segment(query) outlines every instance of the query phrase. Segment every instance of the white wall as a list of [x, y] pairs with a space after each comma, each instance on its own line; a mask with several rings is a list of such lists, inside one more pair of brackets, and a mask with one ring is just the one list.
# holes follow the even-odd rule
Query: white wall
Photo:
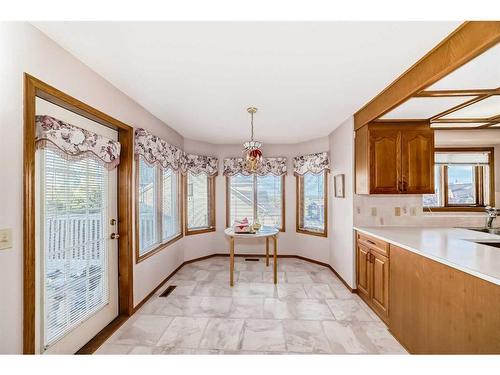
[[[0, 23], [0, 188], [0, 228], [12, 228], [13, 248], [0, 252], [0, 353], [22, 353], [23, 281], [22, 223], [23, 213], [22, 199], [23, 187], [23, 73], [26, 72], [110, 115], [134, 127], [144, 127], [177, 145], [182, 146], [183, 138], [132, 100], [29, 24], [25, 23]], [[134, 267], [134, 282], [135, 302], [139, 301], [181, 262], [183, 257], [181, 243]]]
[[[347, 283], [353, 288], [355, 288], [355, 258], [353, 228], [353, 197], [354, 175], [354, 118], [350, 117], [329, 135], [329, 144], [332, 170], [331, 177], [332, 185], [330, 197], [330, 208], [331, 216], [329, 233], [330, 245], [330, 264], [344, 280]], [[333, 192], [333, 176], [339, 174], [345, 174], [345, 198], [335, 198]]]

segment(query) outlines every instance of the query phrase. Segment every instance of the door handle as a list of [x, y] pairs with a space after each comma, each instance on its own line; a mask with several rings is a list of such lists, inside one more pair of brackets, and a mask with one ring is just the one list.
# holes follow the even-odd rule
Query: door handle
[[110, 236], [111, 239], [117, 239], [121, 236], [120, 235], [116, 233], [112, 233]]

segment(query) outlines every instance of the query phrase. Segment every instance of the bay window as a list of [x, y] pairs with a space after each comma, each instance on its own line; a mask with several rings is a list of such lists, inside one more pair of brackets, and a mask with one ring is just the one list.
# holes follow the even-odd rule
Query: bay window
[[285, 232], [284, 203], [284, 175], [277, 176], [272, 174], [262, 176], [253, 174], [251, 175], [236, 174], [231, 176], [226, 176], [227, 190], [227, 226], [231, 226], [236, 220], [241, 220], [246, 217], [251, 223], [258, 221], [261, 225], [273, 227]]
[[209, 176], [205, 173], [195, 174], [189, 171], [185, 178], [185, 189], [184, 193], [185, 209], [185, 234], [187, 235], [203, 233], [215, 231], [215, 176]]
[[330, 164], [328, 152], [320, 152], [312, 154], [298, 156], [293, 158], [294, 166], [294, 174], [296, 177], [296, 232], [301, 233], [325, 237], [327, 237], [328, 227], [327, 219], [328, 207], [328, 175], [330, 168]]
[[179, 172], [169, 168], [163, 168], [157, 164], [151, 165], [144, 160], [143, 156], [138, 156], [138, 161], [136, 165], [137, 171], [137, 183], [136, 187], [137, 193], [136, 216], [136, 262], [140, 261], [150, 256], [178, 239], [182, 236], [181, 227], [180, 181]]
[[327, 172], [326, 170], [319, 173], [307, 172], [301, 175], [296, 175], [297, 183], [297, 232], [306, 234], [310, 234], [320, 236], [327, 236]]

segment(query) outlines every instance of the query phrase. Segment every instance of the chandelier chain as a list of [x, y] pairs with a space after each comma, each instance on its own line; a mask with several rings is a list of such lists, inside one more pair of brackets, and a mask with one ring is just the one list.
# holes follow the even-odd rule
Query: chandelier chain
[[251, 112], [251, 141], [253, 141], [254, 135], [254, 126], [253, 124], [254, 112]]

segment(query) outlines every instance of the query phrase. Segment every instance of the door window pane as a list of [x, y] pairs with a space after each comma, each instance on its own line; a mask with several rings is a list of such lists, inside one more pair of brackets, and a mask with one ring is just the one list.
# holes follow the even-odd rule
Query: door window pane
[[310, 229], [318, 231], [323, 231], [324, 229], [325, 209], [324, 184], [324, 173], [318, 174], [306, 173], [303, 177], [303, 225], [304, 229]]
[[139, 171], [139, 235], [139, 254], [142, 255], [157, 242], [157, 228], [158, 224], [156, 211], [157, 211], [156, 199], [157, 191], [157, 167], [148, 165], [140, 156]]
[[282, 228], [282, 176], [267, 175], [269, 176], [257, 176], [257, 213], [261, 225], [270, 226], [277, 228]]
[[106, 229], [108, 205], [107, 199], [108, 183], [108, 171], [92, 158], [70, 163], [48, 148], [42, 152], [40, 172], [41, 192], [41, 230], [44, 278], [43, 303], [44, 346], [48, 347], [109, 302], [107, 241]]
[[202, 173], [198, 175], [194, 175], [193, 173], [189, 172], [187, 176], [187, 196], [186, 200], [187, 210], [187, 225], [188, 229], [195, 229], [206, 228], [210, 226], [209, 214], [209, 180], [208, 176]]
[[162, 241], [166, 241], [174, 237], [180, 233], [179, 216], [179, 203], [178, 198], [179, 194], [178, 187], [178, 172], [174, 171], [171, 169], [162, 170], [162, 177], [163, 181], [162, 186], [163, 187], [162, 192]]

